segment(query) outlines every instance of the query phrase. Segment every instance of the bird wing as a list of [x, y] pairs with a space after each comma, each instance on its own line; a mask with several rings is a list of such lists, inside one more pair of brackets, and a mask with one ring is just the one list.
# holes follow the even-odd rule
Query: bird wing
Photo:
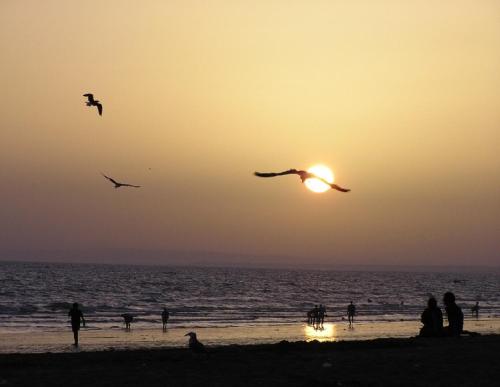
[[272, 177], [285, 175], [294, 174], [300, 174], [298, 173], [300, 172], [295, 169], [291, 169], [286, 171], [276, 173], [272, 172], [268, 173], [256, 172], [254, 172], [254, 175], [258, 177]]
[[329, 184], [333, 190], [334, 189], [335, 189], [341, 192], [348, 192], [352, 191], [350, 189], [346, 189], [341, 187], [337, 185], [332, 183], [333, 184]]
[[339, 186], [333, 183], [330, 183], [326, 180], [312, 173], [308, 172], [306, 172], [308, 176], [303, 179], [304, 180], [308, 179], [309, 178], [314, 178], [319, 180], [328, 185], [333, 189], [343, 192], [349, 192], [350, 190], [351, 189], [346, 189]]
[[117, 182], [117, 181], [112, 178], [105, 175], [106, 174], [101, 173], [105, 178], [112, 182], [116, 185], [122, 185], [122, 184]]
[[120, 183], [121, 186], [132, 187], [136, 188], [140, 188], [141, 186], [129, 184], [123, 183], [124, 184]]
[[102, 116], [103, 107], [102, 104], [98, 103], [96, 103], [97, 108], [100, 116]]
[[89, 93], [83, 95], [83, 96], [87, 97], [89, 102], [92, 103], [94, 102], [93, 94]]

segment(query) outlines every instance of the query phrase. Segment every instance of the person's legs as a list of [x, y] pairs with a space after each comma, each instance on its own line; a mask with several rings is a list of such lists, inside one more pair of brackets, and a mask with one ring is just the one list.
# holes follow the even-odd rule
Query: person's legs
[[73, 329], [74, 341], [74, 345], [77, 346], [78, 346], [78, 329]]

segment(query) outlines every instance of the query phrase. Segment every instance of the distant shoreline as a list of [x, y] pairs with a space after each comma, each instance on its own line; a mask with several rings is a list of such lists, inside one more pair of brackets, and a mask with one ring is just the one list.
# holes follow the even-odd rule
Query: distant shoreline
[[[3, 258], [0, 253], [0, 264], [35, 264], [80, 265], [116, 266], [133, 267], [150, 267], [195, 268], [231, 269], [280, 270], [329, 271], [352, 272], [398, 272], [421, 273], [435, 272], [436, 273], [479, 273], [500, 274], [500, 265], [458, 265], [454, 266], [438, 265], [406, 265], [374, 264], [372, 265], [362, 264], [357, 265], [347, 264], [274, 264], [258, 262], [254, 264], [248, 264], [240, 262], [233, 263], [231, 262], [187, 262], [183, 260], [179, 261], [163, 262], [156, 259], [152, 261], [142, 259], [138, 262], [134, 262], [122, 261], [112, 262], [107, 259], [85, 259], [79, 258], [68, 261], [66, 255], [60, 258], [56, 258], [52, 259], [45, 256], [41, 259], [25, 258], [14, 259], [10, 258]], [[55, 254], [58, 257], [61, 253]], [[229, 255], [225, 253], [222, 255]]]
[[476, 386], [492, 386], [500, 377], [497, 356], [500, 351], [500, 334], [475, 337], [426, 339], [420, 338], [396, 339], [381, 339], [352, 342], [343, 341], [334, 343], [306, 342], [284, 342], [262, 345], [234, 345], [209, 348], [209, 354], [196, 354], [187, 349], [159, 349], [87, 352], [56, 354], [0, 354], [0, 383], [12, 386], [35, 385], [57, 385], [71, 380], [71, 386], [138, 385], [150, 386], [163, 385], [272, 386], [301, 386], [314, 385], [353, 386], [440, 386], [445, 385]]

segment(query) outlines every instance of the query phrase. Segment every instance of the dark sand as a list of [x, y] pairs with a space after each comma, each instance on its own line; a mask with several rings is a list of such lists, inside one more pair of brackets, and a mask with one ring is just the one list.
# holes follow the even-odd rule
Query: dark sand
[[408, 386], [493, 386], [500, 382], [500, 334], [491, 336], [433, 339], [381, 339], [369, 341], [329, 343], [310, 342], [282, 343], [271, 345], [211, 347], [208, 354], [195, 354], [186, 349], [170, 349], [42, 354], [16, 354], [0, 355], [0, 386], [184, 386]]

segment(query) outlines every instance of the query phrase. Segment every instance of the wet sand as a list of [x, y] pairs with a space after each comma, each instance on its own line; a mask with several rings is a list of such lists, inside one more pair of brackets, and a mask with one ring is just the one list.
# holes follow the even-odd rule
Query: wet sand
[[500, 369], [498, 358], [500, 351], [500, 335], [489, 336], [433, 339], [380, 339], [368, 341], [330, 342], [321, 343], [316, 341], [246, 346], [233, 345], [209, 348], [208, 354], [195, 354], [186, 349], [157, 349], [46, 354], [0, 354], [0, 385], [5, 386], [145, 386], [494, 386], [500, 379]]
[[[196, 331], [200, 340], [209, 346], [227, 345], [270, 344], [285, 340], [293, 342], [298, 341], [338, 341], [367, 340], [379, 338], [407, 338], [417, 335], [422, 324], [414, 320], [397, 322], [363, 322], [354, 324], [354, 329], [349, 329], [347, 322], [325, 322], [323, 330], [315, 330], [304, 323], [275, 325], [191, 328], [181, 327], [169, 327], [166, 332], [162, 332], [161, 326], [145, 328], [138, 327], [133, 324], [131, 331], [126, 331], [122, 328], [110, 329], [95, 329], [90, 325], [80, 331], [80, 351], [94, 351], [114, 349], [149, 349], [171, 347], [185, 347], [187, 342], [185, 335], [190, 330]], [[11, 332], [4, 329], [0, 329], [0, 353], [32, 353], [55, 352], [75, 352], [72, 346], [73, 338], [69, 327], [63, 328], [59, 331], [45, 331], [36, 329], [31, 331]], [[466, 320], [465, 329], [486, 334], [500, 334], [500, 319]]]

